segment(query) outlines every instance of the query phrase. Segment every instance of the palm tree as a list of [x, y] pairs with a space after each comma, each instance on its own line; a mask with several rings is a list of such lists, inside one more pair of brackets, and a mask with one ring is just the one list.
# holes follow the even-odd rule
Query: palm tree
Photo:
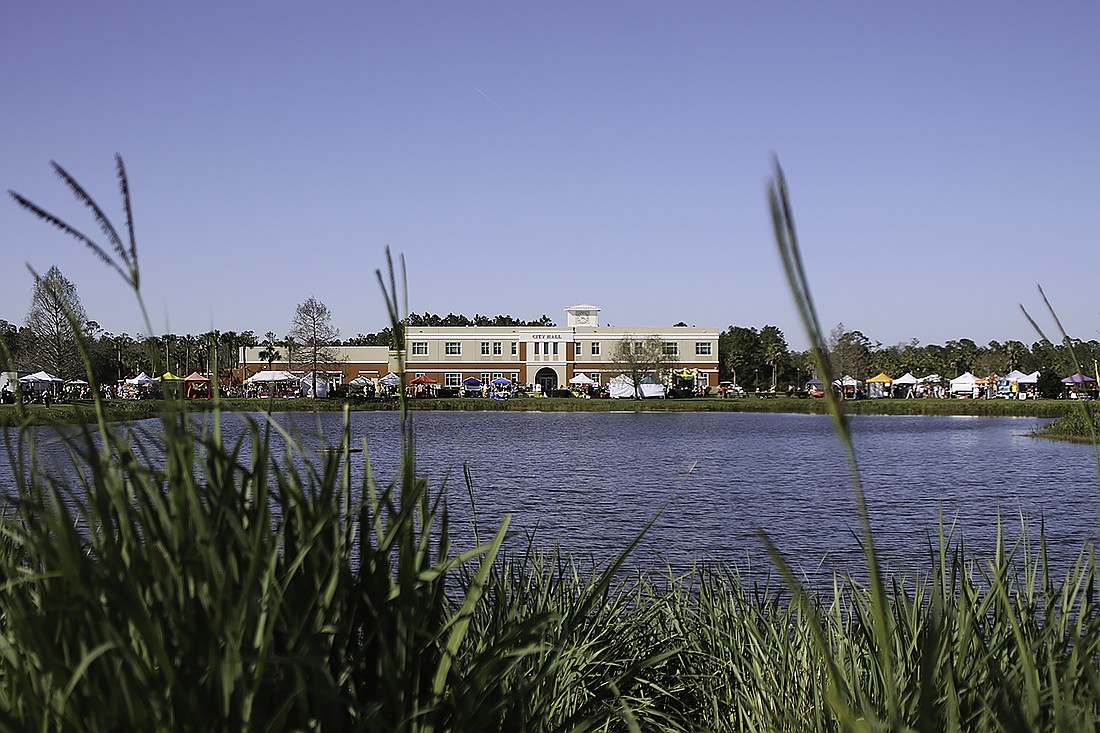
[[[170, 352], [171, 346], [173, 341], [177, 341], [179, 337], [170, 333], [165, 333], [163, 337], [164, 355], [164, 367], [166, 371], [171, 371], [172, 367]], [[176, 370], [178, 373], [178, 365], [176, 365]]]
[[1005, 356], [1007, 359], [1007, 366], [1010, 371], [1019, 367], [1023, 357], [1027, 352], [1026, 346], [1021, 342], [1017, 340], [1009, 340], [1004, 345]]
[[124, 356], [127, 356], [130, 349], [135, 342], [127, 333], [124, 332], [116, 335], [111, 339], [116, 349], [118, 373], [118, 380], [124, 379]]
[[192, 354], [198, 343], [197, 338], [191, 334], [187, 334], [179, 339], [180, 345], [183, 349], [184, 353], [183, 372], [190, 373], [194, 362]]
[[771, 388], [773, 392], [777, 389], [778, 374], [778, 367], [781, 362], [787, 360], [788, 350], [782, 331], [775, 326], [767, 325], [762, 328], [760, 334], [764, 359], [772, 368]]
[[202, 361], [202, 370], [204, 373], [213, 374], [213, 369], [217, 362], [217, 347], [218, 333], [215, 329], [203, 333], [197, 336], [198, 344], [198, 353], [202, 355], [205, 351], [205, 357]]
[[295, 361], [296, 351], [299, 345], [294, 337], [288, 335], [285, 340], [285, 347], [287, 351], [286, 360], [288, 370], [291, 369]]
[[258, 353], [259, 358], [267, 362], [268, 370], [270, 370], [272, 363], [281, 359], [283, 354], [276, 348], [276, 341], [277, 335], [273, 332], [269, 331], [264, 334], [264, 339], [262, 343], [263, 349]]
[[219, 345], [224, 347], [224, 360], [219, 359], [219, 364], [222, 375], [228, 378], [232, 373], [232, 368], [237, 364], [236, 345], [240, 336], [234, 331], [227, 331], [220, 334], [219, 339]]
[[240, 354], [240, 358], [237, 365], [240, 367], [241, 383], [243, 386], [244, 380], [248, 378], [247, 369], [247, 350], [253, 348], [257, 345], [256, 337], [253, 331], [249, 330], [240, 333], [236, 348]]

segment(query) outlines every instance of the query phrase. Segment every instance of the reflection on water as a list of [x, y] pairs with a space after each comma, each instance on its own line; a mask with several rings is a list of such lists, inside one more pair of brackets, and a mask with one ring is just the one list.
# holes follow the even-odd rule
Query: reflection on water
[[[640, 546], [638, 561], [682, 567], [701, 558], [768, 567], [757, 533], [763, 528], [788, 558], [809, 574], [817, 567], [859, 563], [858, 532], [848, 466], [827, 416], [732, 413], [504, 413], [418, 412], [413, 414], [419, 470], [436, 488], [446, 481], [451, 512], [459, 543], [469, 543], [470, 501], [461, 475], [464, 462], [470, 468], [479, 527], [495, 526], [507, 512], [522, 535], [531, 531], [541, 547], [559, 543], [576, 555], [603, 560], [624, 546], [653, 516], [662, 513]], [[1097, 531], [1097, 472], [1090, 447], [1025, 437], [1044, 421], [1016, 418], [857, 416], [851, 424], [878, 545], [886, 562], [910, 568], [925, 563], [929, 536], [935, 534], [941, 517], [978, 554], [989, 554], [1000, 516], [1011, 539], [1018, 534], [1020, 515], [1044, 524], [1055, 562], [1070, 560]], [[376, 478], [393, 476], [400, 451], [399, 421], [394, 412], [352, 412], [352, 445], [366, 444]], [[315, 459], [317, 447], [338, 442], [342, 415], [286, 413], [274, 417], [300, 439], [304, 456]], [[228, 440], [240, 433], [239, 417], [223, 417]], [[350, 455], [351, 471], [361, 479], [365, 456], [361, 453]], [[10, 479], [10, 468], [0, 464], [0, 482]]]

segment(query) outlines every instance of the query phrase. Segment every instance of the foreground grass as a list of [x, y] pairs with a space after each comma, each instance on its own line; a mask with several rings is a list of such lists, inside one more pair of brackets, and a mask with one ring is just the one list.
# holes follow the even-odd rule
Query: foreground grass
[[944, 538], [929, 550], [923, 577], [890, 579], [891, 666], [875, 638], [875, 601], [864, 586], [840, 574], [832, 593], [803, 595], [742, 584], [733, 568], [701, 566], [680, 577], [624, 575], [617, 560], [602, 568], [583, 567], [527, 541], [504, 542], [507, 522], [465, 549], [450, 546], [443, 487], [432, 489], [416, 476], [414, 442], [407, 432], [402, 468], [390, 482], [349, 474], [341, 455], [324, 456], [316, 468], [299, 469], [270, 450], [274, 424], [255, 422], [236, 444], [223, 443], [215, 422], [197, 442], [184, 411], [167, 411], [159, 445], [135, 445], [122, 424], [78, 431], [70, 443], [75, 470], [60, 484], [36, 472], [35, 445], [29, 434], [11, 443], [19, 491], [6, 504], [0, 532], [0, 729], [7, 730], [718, 730], [1083, 730], [1100, 723], [1100, 635], [1094, 558], [1087, 554], [1064, 576], [1054, 577], [1042, 563], [1042, 547], [1003, 548], [995, 558], [973, 558]]

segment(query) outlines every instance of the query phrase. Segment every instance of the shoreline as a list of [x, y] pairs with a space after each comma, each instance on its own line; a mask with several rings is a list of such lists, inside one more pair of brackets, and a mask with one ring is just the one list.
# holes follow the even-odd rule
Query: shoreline
[[[518, 398], [504, 401], [485, 398], [431, 398], [409, 399], [409, 410], [460, 411], [617, 412], [756, 412], [805, 414], [828, 414], [824, 401], [816, 398], [760, 398], [750, 397], [728, 399], [708, 398], [628, 400], [564, 398]], [[849, 415], [915, 415], [1058, 418], [1072, 413], [1080, 407], [1077, 402], [1063, 400], [867, 399], [846, 401], [844, 405]], [[223, 398], [218, 403], [222, 410], [237, 412], [317, 412], [342, 411], [346, 405], [350, 411], [398, 410], [397, 401], [341, 399], [255, 399]], [[24, 420], [15, 405], [0, 405], [0, 427], [17, 427], [22, 425], [75, 424], [95, 422], [95, 411], [90, 401], [70, 404], [26, 405]], [[104, 403], [107, 419], [113, 422], [145, 419], [160, 416], [165, 406], [181, 404], [190, 412], [208, 412], [214, 409], [214, 401], [200, 400], [167, 403], [162, 400], [112, 400]]]

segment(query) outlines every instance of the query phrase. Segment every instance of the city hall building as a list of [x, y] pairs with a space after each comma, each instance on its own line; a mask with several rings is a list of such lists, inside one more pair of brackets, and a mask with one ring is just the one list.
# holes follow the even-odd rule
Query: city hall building
[[[612, 327], [599, 325], [600, 307], [583, 304], [565, 308], [567, 323], [562, 327], [498, 327], [476, 326], [406, 328], [405, 372], [408, 381], [424, 375], [443, 386], [456, 388], [473, 376], [485, 384], [502, 377], [520, 385], [536, 385], [543, 391], [563, 388], [580, 372], [599, 384], [603, 384], [621, 372], [612, 361], [618, 342], [659, 339], [663, 352], [681, 373], [692, 373], [697, 387], [715, 386], [718, 382], [718, 329], [689, 327]], [[327, 374], [330, 388], [364, 377], [374, 380], [398, 369], [397, 354], [384, 346], [352, 347], [331, 347], [332, 361], [318, 365], [318, 371]], [[279, 347], [280, 358], [269, 363], [260, 357], [261, 347], [241, 349], [241, 371], [243, 379], [265, 369], [287, 370], [297, 374], [308, 370], [299, 353], [288, 361], [285, 347]]]
[[696, 385], [704, 387], [718, 383], [718, 330], [713, 328], [683, 327], [612, 327], [599, 325], [600, 307], [582, 304], [565, 308], [567, 323], [562, 327], [409, 327], [406, 331], [406, 373], [410, 379], [423, 375], [449, 387], [459, 387], [466, 378], [475, 377], [486, 383], [502, 376], [516, 383], [536, 385], [543, 391], [564, 387], [580, 372], [601, 385], [621, 372], [612, 362], [616, 345], [622, 341], [660, 340], [665, 355], [682, 370], [694, 373]]

